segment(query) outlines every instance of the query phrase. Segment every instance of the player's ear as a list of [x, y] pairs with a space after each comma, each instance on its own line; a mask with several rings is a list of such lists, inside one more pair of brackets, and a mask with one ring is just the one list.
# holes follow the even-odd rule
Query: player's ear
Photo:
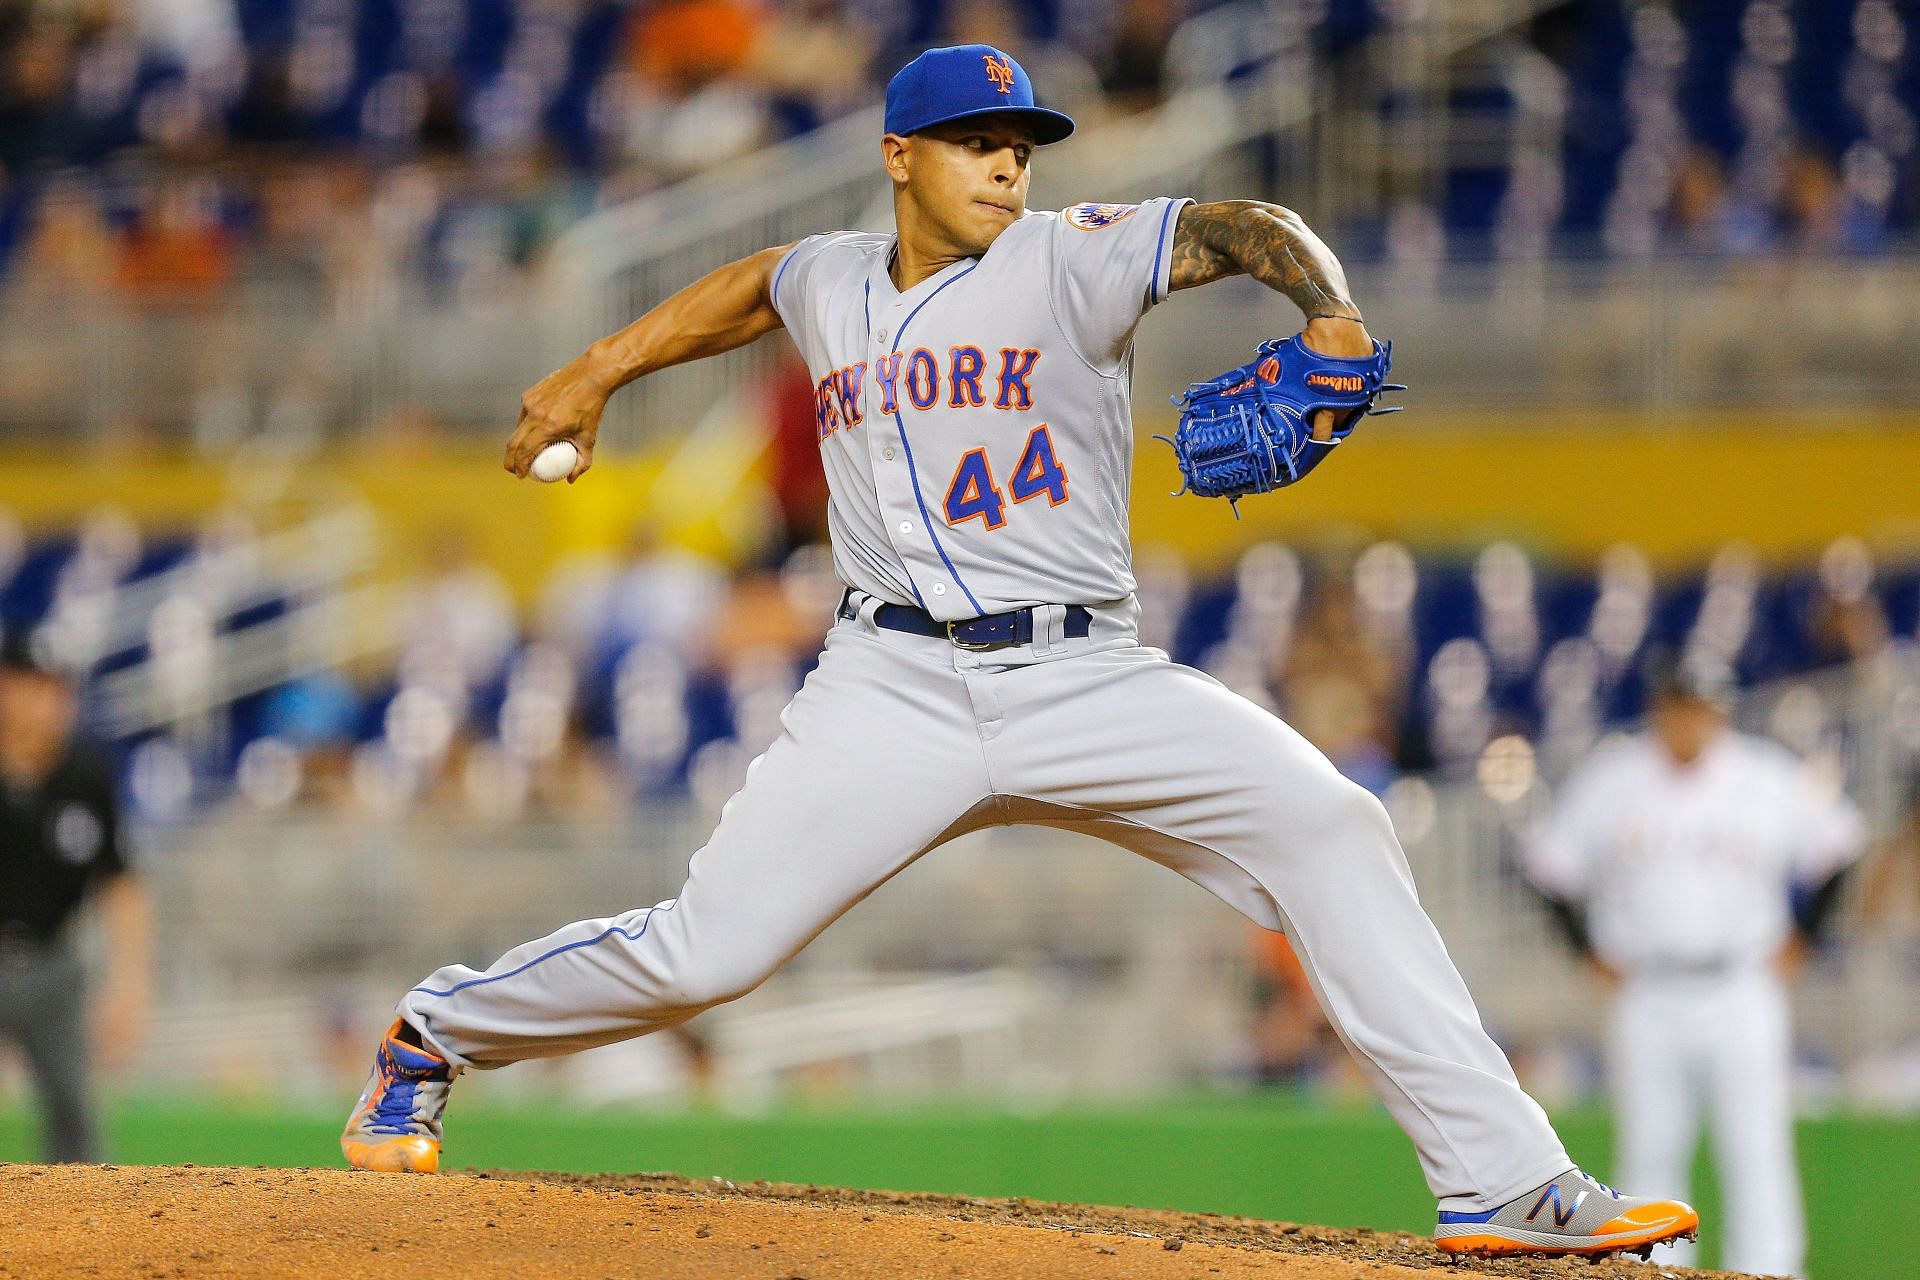
[[883, 165], [893, 183], [903, 185], [908, 181], [907, 154], [911, 147], [911, 140], [904, 136], [888, 133], [883, 136], [881, 143]]

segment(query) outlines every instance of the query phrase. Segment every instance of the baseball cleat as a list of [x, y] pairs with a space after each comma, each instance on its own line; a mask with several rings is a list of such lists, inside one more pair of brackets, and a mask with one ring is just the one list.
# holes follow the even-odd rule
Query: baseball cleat
[[380, 1042], [370, 1079], [341, 1137], [341, 1148], [350, 1166], [381, 1172], [433, 1173], [438, 1170], [442, 1139], [441, 1117], [457, 1070], [436, 1054], [398, 1038], [403, 1024], [397, 1020]]
[[1434, 1237], [1435, 1245], [1444, 1252], [1488, 1257], [1510, 1255], [1595, 1257], [1625, 1252], [1648, 1257], [1654, 1245], [1695, 1238], [1699, 1224], [1698, 1213], [1684, 1202], [1628, 1197], [1575, 1168], [1497, 1209], [1476, 1213], [1441, 1211]]

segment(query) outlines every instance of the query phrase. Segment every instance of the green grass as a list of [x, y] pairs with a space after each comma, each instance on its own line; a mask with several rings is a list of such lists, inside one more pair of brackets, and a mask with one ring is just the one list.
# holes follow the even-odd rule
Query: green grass
[[[683, 1174], [1173, 1208], [1425, 1232], [1433, 1210], [1406, 1140], [1377, 1109], [1315, 1106], [1287, 1095], [1246, 1098], [1175, 1098], [1156, 1105], [1064, 1109], [1028, 1115], [993, 1109], [938, 1105], [897, 1109], [780, 1109], [764, 1116], [471, 1107], [456, 1117], [449, 1156], [454, 1166], [598, 1172], [672, 1171]], [[1913, 1280], [1920, 1265], [1920, 1118], [1839, 1115], [1802, 1123], [1799, 1138], [1813, 1246], [1809, 1271], [1821, 1280]], [[106, 1118], [110, 1158], [126, 1164], [328, 1165], [337, 1163], [336, 1114], [224, 1106], [188, 1099], [122, 1099]], [[1556, 1117], [1561, 1133], [1578, 1157], [1604, 1175], [1611, 1139], [1603, 1115], [1578, 1110]], [[33, 1159], [33, 1126], [25, 1113], [0, 1109], [0, 1161]], [[1706, 1221], [1706, 1258], [1714, 1259], [1718, 1201], [1703, 1160], [1698, 1197]]]

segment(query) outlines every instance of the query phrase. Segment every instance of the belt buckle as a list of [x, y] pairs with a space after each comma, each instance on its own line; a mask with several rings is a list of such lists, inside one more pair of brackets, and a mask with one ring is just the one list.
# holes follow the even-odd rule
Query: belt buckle
[[970, 641], [962, 638], [954, 631], [958, 623], [949, 621], [944, 624], [949, 641], [956, 647], [971, 652], [986, 652], [1009, 646], [1013, 641]]

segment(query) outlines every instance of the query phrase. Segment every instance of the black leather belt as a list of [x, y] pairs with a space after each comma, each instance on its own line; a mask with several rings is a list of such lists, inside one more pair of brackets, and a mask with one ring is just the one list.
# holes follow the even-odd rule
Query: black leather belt
[[[951, 622], [941, 622], [917, 607], [882, 603], [874, 613], [875, 624], [888, 629], [935, 638], [949, 639], [957, 647], [973, 651], [985, 651], [1030, 644], [1034, 637], [1035, 607]], [[1065, 606], [1065, 635], [1069, 638], [1084, 638], [1089, 635], [1093, 615], [1084, 606]], [[849, 591], [843, 593], [837, 616], [850, 619], [856, 616]]]

